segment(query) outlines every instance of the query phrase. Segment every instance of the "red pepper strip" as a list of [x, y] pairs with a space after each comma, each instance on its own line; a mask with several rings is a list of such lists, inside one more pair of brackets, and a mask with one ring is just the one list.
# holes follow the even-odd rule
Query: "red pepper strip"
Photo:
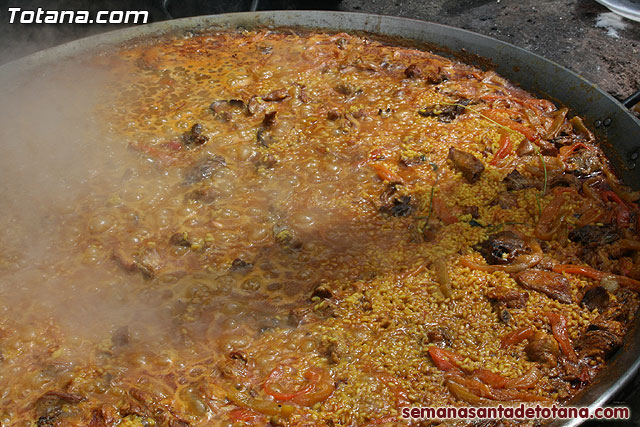
[[550, 321], [554, 338], [558, 341], [559, 346], [562, 352], [570, 362], [577, 363], [578, 361], [577, 355], [569, 339], [567, 329], [567, 322], [565, 317], [559, 313], [549, 312], [546, 315]]
[[511, 153], [513, 146], [513, 144], [507, 132], [502, 134], [500, 141], [500, 146], [498, 150], [491, 161], [490, 160], [490, 165], [494, 165]]
[[436, 347], [430, 347], [428, 350], [429, 354], [436, 365], [440, 370], [447, 371], [459, 370], [459, 365], [464, 359], [464, 357], [454, 352]]
[[567, 148], [563, 147], [561, 147], [560, 152], [558, 157], [564, 162], [575, 150], [581, 147], [590, 150], [591, 148], [583, 143], [584, 142], [577, 142]]
[[601, 191], [601, 198], [606, 202], [615, 202], [618, 206], [616, 210], [616, 220], [618, 227], [625, 228], [629, 227], [630, 221], [630, 210], [628, 206], [615, 192], [611, 191]]
[[511, 332], [507, 334], [501, 338], [501, 348], [507, 348], [513, 345], [521, 342], [530, 337], [534, 334], [535, 330], [530, 327], [522, 327]]
[[333, 392], [335, 387], [329, 374], [325, 369], [314, 367], [307, 370], [303, 376], [309, 381], [306, 385], [298, 390], [287, 392], [274, 389], [273, 385], [278, 383], [286, 375], [283, 365], [277, 365], [266, 378], [263, 387], [266, 393], [281, 401], [289, 401], [304, 406], [311, 406], [328, 398]]
[[530, 141], [534, 142], [537, 138], [535, 131], [528, 127], [508, 118], [506, 118], [498, 114], [493, 110], [485, 110], [482, 114], [501, 125], [505, 126], [520, 133], [526, 137]]
[[509, 378], [506, 383], [505, 388], [524, 389], [529, 389], [534, 387], [538, 383], [541, 378], [541, 374], [539, 370], [534, 367], [522, 376], [518, 378], [513, 379]]
[[432, 204], [435, 215], [443, 221], [447, 225], [453, 224], [459, 221], [457, 217], [451, 213], [446, 204], [442, 199], [434, 197], [432, 200]]
[[548, 399], [534, 394], [514, 389], [498, 388], [481, 382], [472, 378], [464, 377], [457, 375], [449, 375], [447, 379], [463, 387], [472, 394], [481, 398], [487, 398], [492, 400], [505, 401], [547, 401]]
[[302, 406], [310, 407], [319, 402], [322, 402], [328, 398], [335, 390], [335, 386], [332, 378], [327, 370], [316, 367], [305, 372], [304, 377], [313, 385], [313, 389], [299, 394], [291, 399], [292, 402]]
[[611, 277], [617, 281], [621, 285], [629, 287], [636, 291], [640, 292], [640, 281], [624, 276], [603, 272], [592, 268], [588, 266], [584, 266], [569, 264], [561, 264], [553, 267], [553, 271], [560, 273], [567, 273], [581, 275], [596, 280], [600, 280], [605, 277]]
[[504, 377], [489, 370], [481, 368], [474, 371], [472, 375], [484, 383], [496, 388], [500, 389], [505, 387], [507, 383], [507, 378]]
[[601, 194], [602, 199], [606, 202], [614, 202], [620, 205], [628, 208], [627, 204], [614, 192], [609, 190], [605, 191], [602, 191]]
[[403, 178], [391, 170], [383, 164], [379, 163], [370, 163], [370, 165], [376, 172], [378, 176], [381, 180], [390, 182], [391, 183], [398, 183], [403, 184], [404, 182]]

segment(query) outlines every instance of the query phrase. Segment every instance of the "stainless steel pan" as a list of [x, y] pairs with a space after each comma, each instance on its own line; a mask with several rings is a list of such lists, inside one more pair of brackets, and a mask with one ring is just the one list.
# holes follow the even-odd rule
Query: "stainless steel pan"
[[[403, 42], [431, 48], [446, 56], [464, 56], [465, 62], [473, 62], [481, 68], [490, 67], [525, 89], [569, 107], [573, 114], [580, 115], [604, 143], [604, 149], [623, 181], [634, 188], [640, 188], [640, 168], [636, 167], [640, 151], [640, 122], [621, 103], [583, 78], [562, 66], [507, 43], [467, 31], [442, 25], [403, 18], [351, 13], [306, 11], [282, 11], [278, 12], [252, 12], [188, 18], [163, 22], [116, 31], [80, 40], [40, 52], [0, 67], [0, 92], [22, 80], [32, 71], [61, 60], [85, 53], [111, 49], [122, 43], [141, 38], [175, 32], [179, 33], [210, 28], [293, 27], [314, 28], [336, 31], [354, 31], [371, 33], [377, 37], [404, 39]], [[597, 407], [604, 405], [636, 372], [640, 364], [640, 334], [638, 318], [627, 337], [625, 346], [617, 352], [591, 386], [574, 400], [573, 405]], [[572, 426], [579, 424], [577, 419], [556, 425]]]

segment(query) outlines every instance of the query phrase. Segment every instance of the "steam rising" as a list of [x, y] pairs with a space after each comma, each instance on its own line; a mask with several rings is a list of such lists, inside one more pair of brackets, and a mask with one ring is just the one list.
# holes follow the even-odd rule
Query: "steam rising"
[[[118, 187], [117, 172], [122, 165], [123, 148], [115, 150], [111, 139], [94, 113], [109, 76], [105, 72], [74, 62], [59, 69], [36, 73], [23, 85], [16, 87], [4, 87], [3, 102], [0, 108], [0, 138], [3, 152], [0, 158], [0, 243], [3, 249], [0, 259], [3, 268], [0, 272], [0, 311], [9, 313], [7, 318], [26, 325], [32, 320], [53, 319], [69, 337], [84, 337], [93, 340], [108, 338], [109, 332], [133, 321], [146, 325], [160, 325], [161, 319], [149, 296], [144, 304], [128, 291], [127, 283], [141, 279], [129, 275], [115, 274], [109, 260], [88, 265], [80, 271], [70, 273], [65, 265], [65, 257], [73, 257], [74, 236], [68, 234], [71, 230], [80, 235], [88, 231], [66, 224], [73, 215], [75, 202], [98, 184], [105, 192]], [[136, 328], [131, 326], [132, 333], [137, 333]]]

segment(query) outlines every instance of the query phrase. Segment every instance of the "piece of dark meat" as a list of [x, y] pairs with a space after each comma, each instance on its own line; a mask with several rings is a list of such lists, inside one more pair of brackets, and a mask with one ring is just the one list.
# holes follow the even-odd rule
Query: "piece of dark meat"
[[155, 250], [146, 248], [142, 254], [131, 254], [121, 249], [113, 249], [112, 257], [117, 264], [126, 271], [131, 272], [138, 271], [147, 279], [152, 279], [161, 268], [161, 259]]
[[415, 79], [423, 77], [423, 74], [419, 67], [415, 64], [411, 64], [405, 69], [404, 73], [405, 77], [411, 79], [415, 78]]
[[397, 217], [402, 217], [410, 215], [413, 210], [413, 206], [410, 204], [411, 200], [411, 196], [402, 196], [393, 200], [392, 204], [388, 205], [385, 205], [380, 208], [380, 212]]
[[527, 292], [508, 288], [501, 286], [497, 286], [488, 290], [484, 295], [491, 301], [510, 308], [524, 308], [529, 298], [529, 294]]
[[626, 332], [625, 326], [621, 323], [614, 320], [607, 321], [601, 320], [595, 321], [590, 325], [585, 333], [578, 339], [576, 347], [582, 357], [588, 357], [592, 358], [599, 357], [607, 358], [623, 345], [623, 338]]
[[402, 166], [409, 167], [425, 163], [427, 159], [425, 155], [417, 155], [419, 156], [409, 157], [401, 157], [399, 161], [399, 162]]
[[351, 84], [346, 83], [342, 83], [340, 84], [339, 84], [334, 88], [336, 92], [340, 93], [340, 94], [348, 96], [361, 94], [363, 92], [362, 89], [357, 88]]
[[480, 215], [478, 206], [463, 206], [462, 209], [461, 213], [470, 215], [474, 219], [478, 219]]
[[467, 100], [463, 100], [455, 105], [438, 105], [428, 106], [420, 109], [418, 112], [419, 115], [425, 117], [433, 117], [437, 118], [439, 122], [445, 123], [449, 123], [453, 121], [456, 117], [463, 114], [466, 110], [465, 106], [471, 101]]
[[187, 170], [185, 174], [184, 184], [189, 185], [211, 178], [215, 172], [221, 168], [226, 166], [226, 161], [222, 156], [216, 155], [208, 156], [200, 160]]
[[568, 236], [571, 241], [579, 243], [587, 247], [595, 248], [612, 243], [620, 239], [620, 234], [616, 227], [609, 225], [600, 226], [594, 225], [585, 225], [585, 226], [572, 230]]
[[528, 344], [525, 346], [524, 350], [529, 360], [544, 364], [550, 367], [556, 367], [558, 362], [558, 357], [560, 353], [559, 346], [554, 337], [548, 334], [541, 332], [536, 332], [529, 340]]
[[404, 76], [409, 79], [421, 79], [431, 84], [436, 84], [440, 83], [446, 79], [439, 67], [433, 67], [422, 69], [415, 64], [411, 64], [406, 68], [404, 72]]
[[267, 106], [265, 102], [260, 97], [256, 96], [252, 96], [249, 100], [247, 104], [247, 110], [249, 114], [250, 115], [254, 115], [259, 113], [263, 111], [266, 107]]
[[38, 427], [51, 426], [58, 426], [57, 419], [63, 413], [63, 406], [79, 403], [85, 399], [81, 396], [59, 391], [48, 391], [36, 400], [34, 406], [37, 419], [36, 424]]
[[496, 197], [490, 202], [490, 206], [498, 205], [503, 209], [510, 209], [518, 207], [518, 199], [517, 195], [511, 192], [507, 191], [499, 192]]
[[536, 183], [531, 179], [523, 175], [515, 169], [507, 175], [503, 180], [503, 183], [505, 183], [508, 191], [515, 191], [530, 188], [536, 187]]
[[146, 249], [142, 254], [138, 256], [136, 260], [136, 264], [137, 268], [145, 279], [150, 279], [154, 278], [161, 267], [161, 259], [157, 252], [153, 249]]
[[169, 240], [169, 243], [175, 246], [191, 247], [192, 242], [190, 242], [186, 233], [184, 232], [177, 232], [172, 235]]
[[536, 154], [535, 153], [535, 148], [533, 144], [528, 139], [524, 139], [519, 145], [516, 151], [516, 153], [519, 157]]
[[331, 290], [327, 285], [323, 284], [317, 286], [312, 292], [310, 297], [312, 301], [315, 298], [324, 299], [328, 299], [332, 298], [333, 294]]
[[638, 308], [638, 297], [636, 293], [626, 288], [620, 288], [616, 294], [616, 302], [608, 305], [601, 313], [589, 326], [583, 335], [577, 340], [576, 347], [582, 357], [596, 358], [599, 357], [605, 358], [611, 356], [623, 343], [623, 339]]
[[571, 287], [567, 279], [561, 274], [549, 271], [533, 269], [529, 269], [515, 274], [515, 278], [518, 283], [525, 288], [541, 292], [558, 301], [568, 304], [574, 301], [571, 292]]
[[502, 265], [511, 263], [517, 256], [530, 252], [530, 248], [525, 243], [523, 239], [511, 231], [503, 231], [490, 235], [488, 239], [472, 247], [482, 254], [488, 264], [493, 265], [499, 264]]
[[275, 90], [267, 94], [262, 97], [263, 100], [269, 102], [279, 102], [283, 100], [289, 96], [288, 91], [284, 88], [276, 90]]
[[209, 137], [203, 134], [203, 128], [201, 124], [195, 123], [188, 132], [184, 133], [182, 138], [183, 140], [183, 145], [188, 149], [205, 144], [209, 139]]
[[469, 183], [473, 183], [477, 181], [484, 170], [484, 166], [481, 161], [471, 154], [457, 149], [453, 147], [450, 147], [448, 155], [448, 159], [452, 161], [456, 169], [460, 171], [464, 177]]
[[552, 188], [560, 186], [565, 187], [578, 187], [580, 184], [579, 180], [572, 174], [562, 173], [562, 174], [554, 176], [549, 179], [547, 184], [547, 188]]
[[340, 111], [335, 109], [331, 109], [333, 110], [329, 110], [327, 114], [327, 119], [331, 121], [333, 121], [337, 120], [342, 117], [342, 115]]
[[214, 202], [219, 196], [219, 192], [215, 189], [210, 187], [205, 187], [203, 188], [199, 188], [189, 192], [185, 196], [185, 200], [194, 200], [199, 201], [205, 204], [210, 204]]
[[270, 112], [265, 114], [265, 116], [262, 122], [262, 127], [265, 129], [269, 129], [275, 125], [276, 124], [277, 116], [277, 111], [272, 111]]
[[588, 178], [600, 172], [603, 168], [601, 159], [590, 150], [584, 149], [578, 149], [572, 153], [571, 157], [565, 163], [567, 166], [567, 171], [572, 173], [579, 178]]
[[253, 268], [253, 264], [249, 262], [243, 260], [239, 258], [235, 258], [237, 259], [234, 259], [230, 267], [230, 271], [235, 272], [246, 272], [252, 269]]
[[610, 298], [609, 294], [605, 288], [601, 286], [593, 286], [586, 290], [583, 295], [581, 299], [580, 304], [590, 310], [596, 309], [600, 312], [602, 312], [606, 309], [610, 302]]
[[440, 347], [450, 347], [453, 341], [454, 337], [450, 330], [443, 326], [440, 326], [427, 330], [426, 335], [426, 344], [431, 344], [436, 345]]
[[539, 139], [537, 142], [539, 149], [540, 154], [546, 156], [556, 157], [557, 156], [559, 152], [557, 148], [554, 144], [543, 139]]
[[210, 104], [210, 108], [216, 118], [227, 122], [231, 120], [234, 112], [242, 112], [246, 110], [245, 104], [242, 100], [234, 99], [229, 100], [221, 100], [215, 101]]
[[262, 128], [257, 131], [256, 138], [257, 142], [264, 147], [268, 148], [268, 147], [272, 145], [276, 142], [274, 138], [272, 136], [270, 131]]

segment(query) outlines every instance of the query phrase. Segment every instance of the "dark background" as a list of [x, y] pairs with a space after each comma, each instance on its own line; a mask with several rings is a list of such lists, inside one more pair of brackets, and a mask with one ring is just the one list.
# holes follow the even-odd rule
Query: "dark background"
[[[436, 22], [467, 29], [515, 44], [559, 63], [580, 74], [621, 100], [640, 89], [640, 23], [624, 20], [626, 28], [618, 31], [618, 38], [607, 33], [607, 29], [595, 27], [597, 19], [608, 10], [592, 0], [328, 0], [259, 0], [259, 10], [284, 9], [325, 9], [402, 16]], [[248, 10], [252, 0], [171, 0], [164, 8], [162, 0], [0, 0], [0, 64], [39, 50], [82, 37], [122, 28], [122, 25], [94, 24], [81, 25], [27, 24], [9, 24], [8, 6], [34, 10], [40, 7], [46, 10], [90, 10], [93, 16], [97, 10], [146, 10], [150, 12], [150, 22], [197, 15]], [[604, 425], [613, 427], [640, 426], [640, 377], [639, 376], [614, 399], [614, 403], [629, 405], [632, 409], [632, 420], [625, 422], [593, 422], [585, 424], [590, 427]]]

